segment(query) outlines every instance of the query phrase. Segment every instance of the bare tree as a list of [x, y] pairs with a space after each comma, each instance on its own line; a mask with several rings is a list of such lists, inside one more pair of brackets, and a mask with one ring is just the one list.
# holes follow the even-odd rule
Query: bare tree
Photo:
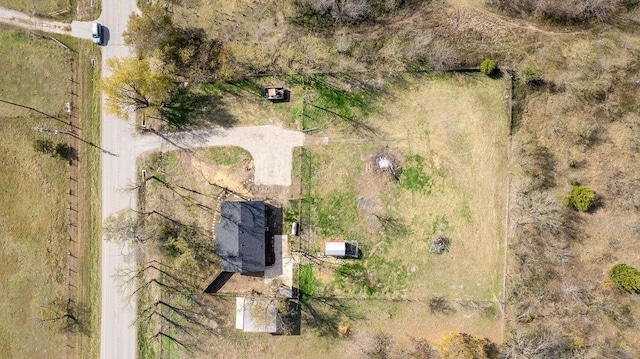
[[131, 301], [135, 298], [146, 298], [139, 301], [138, 314], [136, 321], [147, 329], [145, 334], [149, 340], [168, 340], [180, 349], [189, 352], [197, 350], [196, 334], [204, 332], [215, 335], [219, 316], [215, 309], [215, 303], [212, 303], [213, 297], [204, 295], [198, 285], [198, 276], [177, 270], [171, 266], [154, 260], [143, 264], [132, 270], [123, 271], [120, 275], [123, 285], [135, 284], [136, 288], [131, 294]]
[[559, 337], [547, 332], [539, 332], [525, 333], [521, 331], [517, 331], [510, 334], [503, 347], [502, 357], [505, 359], [534, 359], [557, 358], [560, 353], [564, 351], [564, 343]]
[[88, 307], [82, 303], [77, 303], [70, 299], [57, 298], [50, 303], [42, 306], [43, 313], [43, 317], [36, 319], [40, 322], [53, 324], [58, 326], [64, 332], [88, 334], [89, 329], [88, 322], [90, 314], [90, 311]]

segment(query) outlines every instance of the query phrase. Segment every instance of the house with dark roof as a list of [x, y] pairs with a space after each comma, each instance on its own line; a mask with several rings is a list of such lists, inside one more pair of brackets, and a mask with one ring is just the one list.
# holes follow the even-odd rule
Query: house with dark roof
[[221, 271], [209, 286], [205, 289], [205, 293], [215, 293], [230, 280], [234, 273], [255, 276], [263, 276], [267, 266], [273, 265], [275, 261], [273, 235], [267, 227], [266, 208], [264, 201], [230, 201], [221, 203], [220, 214], [220, 222], [215, 225], [216, 253], [221, 258]]
[[216, 246], [216, 252], [222, 260], [221, 268], [223, 272], [247, 274], [252, 274], [264, 272], [266, 266], [272, 265], [273, 251], [272, 241], [267, 235], [268, 229], [266, 224], [265, 205], [264, 201], [241, 201], [237, 202], [223, 202], [220, 209], [221, 219], [215, 226]]

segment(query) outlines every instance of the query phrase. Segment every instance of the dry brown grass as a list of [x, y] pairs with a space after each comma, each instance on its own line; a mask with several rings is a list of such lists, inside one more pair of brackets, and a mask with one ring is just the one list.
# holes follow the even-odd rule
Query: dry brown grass
[[64, 18], [70, 15], [71, 7], [71, 2], [68, 0], [4, 0], [0, 3], [1, 6], [31, 14], [36, 14], [40, 16], [44, 16]]
[[[35, 152], [31, 143], [37, 138], [48, 137], [32, 130], [32, 126], [57, 127], [58, 123], [32, 112], [12, 108], [3, 104], [0, 108], [0, 128], [5, 137], [0, 145], [0, 165], [3, 174], [0, 179], [0, 186], [2, 190], [0, 210], [0, 244], [3, 249], [0, 255], [2, 266], [0, 273], [0, 285], [4, 293], [0, 304], [4, 309], [1, 316], [0, 335], [3, 344], [0, 348], [0, 356], [7, 358], [30, 357], [54, 358], [62, 357], [65, 352], [65, 337], [60, 330], [60, 322], [44, 323], [37, 320], [52, 318], [61, 309], [52, 304], [59, 300], [64, 303], [67, 292], [67, 265], [70, 258], [68, 254], [67, 216], [66, 212], [68, 167], [64, 160]], [[65, 99], [64, 95], [69, 76], [69, 68], [66, 53], [52, 42], [36, 39], [28, 35], [3, 29], [0, 33], [3, 60], [7, 65], [0, 86], [8, 92], [2, 94], [8, 100], [21, 101], [57, 115]], [[37, 53], [42, 55], [29, 61], [37, 61], [37, 66], [16, 69], [15, 66], [24, 66], [25, 53]], [[41, 83], [32, 82], [30, 78], [40, 78]], [[58, 143], [65, 138], [51, 138]]]
[[[0, 330], [6, 343], [0, 351], [2, 357], [62, 357], [68, 353], [72, 356], [96, 356], [99, 330], [98, 288], [99, 230], [97, 221], [100, 215], [95, 196], [99, 196], [99, 153], [96, 148], [79, 141], [75, 143], [65, 136], [44, 135], [33, 130], [33, 126], [63, 130], [67, 129], [62, 122], [69, 118], [63, 114], [64, 102], [72, 100], [78, 136], [88, 142], [98, 143], [99, 100], [95, 86], [99, 73], [89, 66], [92, 58], [99, 62], [99, 53], [91, 44], [61, 36], [59, 39], [74, 49], [73, 59], [76, 85], [73, 90], [78, 96], [70, 98], [70, 54], [53, 41], [14, 31], [2, 30], [2, 51], [7, 70], [1, 81], [4, 85], [3, 99], [32, 107], [37, 111], [9, 105], [4, 103], [0, 106], [1, 125], [7, 137], [2, 146], [3, 187], [1, 223], [3, 228], [0, 235], [4, 247], [11, 250], [3, 252], [2, 260], [5, 264], [0, 281], [9, 295], [4, 297], [3, 304], [11, 318], [2, 320], [12, 328]], [[56, 143], [66, 143], [75, 148], [80, 162], [79, 172], [75, 176], [73, 211], [69, 210], [70, 167], [65, 160], [34, 152], [32, 141], [48, 137]], [[80, 325], [72, 328], [78, 332], [67, 336], [63, 329], [67, 323], [64, 319], [44, 323], [39, 320], [55, 318], [65, 313], [65, 304], [70, 296], [73, 300], [72, 309]], [[69, 242], [71, 220], [77, 232], [73, 242]], [[44, 113], [54, 116], [60, 120], [48, 118]], [[70, 218], [70, 214], [78, 213], [77, 218]]]
[[4, 294], [0, 303], [4, 309], [0, 334], [5, 343], [0, 350], [0, 356], [10, 358], [26, 356], [33, 357], [59, 357], [63, 355], [65, 338], [58, 328], [58, 323], [45, 324], [36, 320], [53, 317], [58, 309], [52, 303], [57, 300], [66, 298], [67, 270], [67, 244], [66, 210], [67, 166], [64, 161], [34, 152], [31, 141], [39, 137], [31, 128], [30, 124], [43, 121], [25, 117], [11, 119], [3, 118], [0, 122], [1, 132], [8, 137], [3, 141], [0, 159], [3, 173], [0, 185], [3, 191], [0, 213], [0, 245], [4, 248], [0, 257], [3, 263], [0, 279]]
[[[552, 236], [547, 239], [553, 248], [533, 257], [553, 275], [544, 285], [548, 290], [539, 298], [524, 297], [513, 303], [511, 315], [522, 314], [522, 319], [534, 312], [540, 317], [527, 319], [530, 323], [514, 323], [511, 328], [538, 330], [544, 328], [565, 338], [569, 342], [584, 342], [578, 349], [582, 355], [612, 356], [610, 347], [622, 347], [629, 353], [638, 353], [632, 328], [639, 319], [637, 306], [633, 300], [603, 286], [607, 270], [619, 261], [637, 265], [637, 258], [630, 254], [640, 250], [637, 241], [629, 239], [637, 237], [637, 212], [634, 180], [638, 168], [636, 138], [638, 118], [630, 109], [632, 103], [626, 94], [635, 94], [634, 75], [637, 71], [637, 62], [633, 53], [639, 48], [638, 37], [628, 32], [615, 29], [603, 29], [597, 37], [584, 33], [563, 36], [564, 41], [549, 41], [528, 56], [527, 64], [541, 63], [543, 58], [548, 61], [546, 66], [538, 67], [546, 84], [525, 88], [527, 97], [523, 104], [524, 109], [515, 136], [533, 135], [550, 155], [554, 164], [551, 171], [553, 183], [545, 192], [560, 205], [563, 197], [570, 189], [570, 181], [593, 186], [600, 199], [598, 208], [588, 214], [578, 214], [572, 230], [576, 232], [574, 241]], [[525, 270], [520, 267], [510, 267], [513, 288], [527, 284], [516, 280]], [[567, 288], [576, 288], [585, 293], [580, 300], [571, 299], [566, 293]], [[513, 241], [519, 248], [530, 239], [518, 236]], [[516, 177], [514, 187], [516, 192], [523, 181]], [[615, 303], [614, 307], [604, 310], [601, 303]], [[630, 313], [621, 316], [624, 306], [629, 306]], [[627, 318], [629, 322], [613, 319], [617, 316]], [[521, 158], [516, 157], [513, 164], [517, 168]], [[613, 346], [612, 334], [618, 333]], [[512, 219], [519, 221], [518, 216], [527, 217], [521, 213]], [[519, 146], [516, 140], [514, 150]], [[521, 309], [528, 306], [527, 312]]]

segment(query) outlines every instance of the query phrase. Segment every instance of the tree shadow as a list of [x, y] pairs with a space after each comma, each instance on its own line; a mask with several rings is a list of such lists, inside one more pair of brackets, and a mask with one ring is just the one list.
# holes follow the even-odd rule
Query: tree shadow
[[275, 335], [301, 335], [301, 307], [300, 303], [296, 300], [286, 299], [284, 303], [284, 308], [283, 312], [279, 314], [279, 319], [277, 323], [278, 329]]
[[181, 87], [171, 93], [169, 100], [163, 105], [162, 109], [161, 118], [167, 123], [170, 128], [176, 129], [206, 127], [214, 125], [225, 127], [231, 127], [237, 123], [236, 119], [226, 110], [221, 102], [220, 97], [205, 93], [186, 87]]
[[57, 298], [46, 306], [46, 310], [50, 313], [46, 314], [46, 318], [38, 318], [37, 320], [44, 323], [50, 323], [57, 326], [62, 333], [74, 333], [89, 336], [91, 333], [91, 308], [84, 302], [77, 303], [70, 298], [65, 300], [61, 298]]
[[338, 327], [344, 320], [353, 321], [365, 319], [363, 315], [359, 314], [357, 310], [345, 299], [332, 297], [313, 297], [306, 303], [302, 303], [302, 311], [305, 322], [308, 326], [317, 330], [321, 336], [335, 337], [339, 337]]
[[65, 143], [58, 143], [55, 148], [55, 151], [56, 155], [70, 162], [78, 159], [77, 152], [77, 150], [73, 147]]
[[456, 311], [444, 297], [435, 297], [429, 300], [429, 307], [430, 313], [435, 315], [439, 314], [443, 314], [449, 316], [455, 314]]

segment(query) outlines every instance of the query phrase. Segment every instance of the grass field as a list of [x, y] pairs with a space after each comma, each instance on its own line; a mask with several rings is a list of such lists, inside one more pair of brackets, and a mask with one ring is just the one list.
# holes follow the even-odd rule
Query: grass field
[[[469, 332], [501, 341], [500, 325], [488, 330], [500, 319], [497, 308], [502, 295], [506, 201], [506, 170], [508, 123], [503, 101], [505, 82], [475, 75], [409, 78], [400, 91], [386, 90], [397, 95], [378, 102], [380, 111], [369, 116], [365, 122], [377, 131], [368, 139], [340, 136], [326, 145], [307, 149], [312, 171], [310, 194], [313, 198], [310, 233], [306, 234], [311, 252], [318, 251], [323, 240], [334, 239], [358, 240], [363, 250], [363, 260], [354, 263], [328, 265], [317, 268], [317, 275], [324, 285], [319, 294], [377, 298], [430, 301], [439, 298], [459, 303], [469, 301], [486, 306], [481, 315], [487, 328]], [[404, 157], [404, 168], [399, 181], [373, 171], [372, 159], [385, 145], [398, 156]], [[437, 234], [450, 239], [450, 250], [440, 255], [429, 254], [430, 242]], [[389, 325], [386, 331], [403, 330], [401, 325]], [[434, 333], [425, 322], [422, 333]], [[465, 330], [457, 327], [453, 323], [449, 330]], [[442, 326], [444, 321], [439, 320], [432, 325]], [[458, 312], [444, 308], [443, 312]]]
[[[34, 110], [5, 103], [0, 104], [0, 128], [7, 137], [1, 146], [0, 165], [3, 169], [0, 217], [0, 238], [3, 249], [0, 259], [3, 263], [0, 279], [0, 284], [5, 294], [0, 301], [3, 310], [0, 336], [5, 344], [0, 349], [0, 356], [4, 358], [38, 357], [43, 358], [78, 357], [97, 356], [98, 337], [96, 331], [99, 325], [97, 264], [99, 256], [95, 243], [99, 236], [99, 229], [92, 220], [99, 217], [99, 205], [86, 206], [92, 193], [99, 198], [97, 182], [99, 164], [97, 155], [88, 148], [68, 142], [68, 137], [43, 134], [32, 130], [34, 126], [52, 129], [65, 129], [64, 103], [70, 100], [71, 57], [69, 52], [53, 41], [42, 39], [15, 30], [1, 29], [0, 56], [5, 70], [0, 80], [3, 100], [34, 108]], [[95, 80], [100, 74], [90, 68], [89, 57], [99, 59], [99, 53], [79, 40], [60, 38], [78, 53], [75, 58], [79, 97], [73, 99], [74, 113], [80, 120], [77, 124], [82, 130], [78, 135], [90, 142], [97, 143], [98, 129]], [[71, 247], [69, 239], [69, 165], [65, 159], [36, 151], [33, 144], [36, 139], [49, 139], [55, 143], [76, 146], [80, 172], [77, 191], [80, 215], [75, 223], [80, 240]], [[78, 320], [71, 331], [62, 330], [68, 322], [64, 318], [53, 320], [66, 314], [66, 303], [71, 294], [76, 304], [72, 313]], [[66, 347], [68, 334], [72, 333], [70, 347]]]
[[[69, 54], [53, 41], [35, 40], [34, 36], [21, 31], [3, 31], [0, 35], [0, 66], [5, 69], [0, 90], [0, 100], [8, 101], [33, 108], [48, 115], [54, 116], [62, 113], [66, 100], [65, 96], [69, 90]], [[45, 116], [29, 109], [0, 102], [0, 111], [4, 117], [30, 116], [35, 115], [40, 117]]]
[[[360, 261], [321, 261], [313, 265], [313, 274], [318, 281], [312, 298], [303, 307], [302, 336], [275, 337], [246, 334], [233, 329], [233, 300], [219, 302], [221, 335], [199, 338], [201, 345], [210, 349], [201, 357], [240, 358], [256, 355], [318, 358], [331, 357], [360, 357], [380, 332], [389, 335], [397, 353], [415, 346], [415, 339], [426, 339], [433, 345], [448, 331], [462, 331], [498, 342], [503, 340], [503, 318], [501, 310], [504, 256], [508, 123], [504, 101], [506, 81], [473, 74], [439, 76], [413, 75], [388, 81], [384, 85], [348, 91], [344, 79], [325, 76], [313, 80], [297, 78], [264, 78], [216, 89], [225, 94], [226, 108], [240, 124], [277, 123], [286, 127], [312, 129], [307, 134], [313, 138], [328, 137], [328, 145], [310, 145], [296, 152], [303, 162], [294, 161], [296, 178], [288, 194], [292, 200], [285, 216], [289, 222], [296, 217], [298, 203], [302, 204], [303, 231], [300, 241], [292, 239], [291, 246], [316, 255], [325, 239], [350, 239], [359, 241], [364, 255]], [[184, 186], [201, 191], [197, 174], [203, 163], [218, 163], [206, 173], [217, 173], [232, 188], [240, 188], [243, 173], [223, 170], [225, 164], [244, 159], [235, 149], [216, 149], [214, 153], [176, 153], [148, 157], [145, 166], [175, 186]], [[156, 204], [183, 212], [180, 218], [211, 220], [212, 215], [192, 205], [200, 197], [190, 194], [191, 199], [181, 202], [179, 193], [151, 184]], [[404, 171], [399, 182], [372, 170], [373, 156], [386, 146], [404, 161]], [[271, 104], [260, 98], [254, 90], [269, 82], [284, 83], [295, 95], [289, 103]], [[440, 255], [429, 254], [430, 241], [437, 233], [450, 239], [450, 250]], [[342, 323], [351, 326], [351, 336], [338, 337], [337, 326]], [[301, 190], [304, 201], [296, 201]]]
[[41, 16], [64, 18], [71, 14], [71, 0], [0, 0], [0, 6], [12, 9], [29, 14], [35, 14]]
[[[54, 325], [37, 321], [57, 316], [58, 309], [56, 302], [64, 302], [67, 292], [68, 239], [66, 207], [67, 203], [68, 167], [64, 160], [36, 152], [32, 146], [34, 139], [46, 137], [32, 130], [32, 126], [52, 127], [60, 124], [32, 111], [2, 104], [0, 126], [7, 137], [1, 144], [0, 161], [3, 172], [1, 183], [0, 228], [2, 272], [0, 284], [4, 293], [0, 304], [3, 308], [0, 333], [5, 344], [0, 351], [0, 356], [8, 358], [29, 357], [58, 358], [64, 354], [64, 336]], [[54, 115], [61, 114], [68, 89], [70, 72], [68, 54], [52, 41], [40, 40], [20, 32], [3, 29], [0, 33], [1, 60], [5, 69], [2, 79], [3, 99], [35, 107], [41, 111]], [[53, 138], [57, 143], [61, 139]]]
[[96, 19], [100, 15], [101, 1], [97, 0], [0, 0], [0, 6], [32, 15], [64, 21], [79, 20], [83, 20], [87, 21]]
[[100, 148], [90, 144], [100, 144], [100, 93], [99, 89], [100, 75], [100, 69], [93, 67], [92, 63], [100, 63], [101, 52], [93, 43], [76, 39], [65, 39], [77, 53], [76, 60], [76, 80], [78, 84], [77, 91], [79, 95], [77, 107], [78, 122], [80, 129], [78, 133], [82, 141], [75, 141], [78, 148], [78, 239], [75, 249], [79, 253], [76, 265], [79, 275], [76, 280], [79, 285], [76, 292], [78, 302], [88, 309], [85, 313], [84, 322], [86, 333], [75, 337], [74, 354], [78, 357], [99, 357], [100, 323], [100, 244], [102, 239], [101, 222]]

